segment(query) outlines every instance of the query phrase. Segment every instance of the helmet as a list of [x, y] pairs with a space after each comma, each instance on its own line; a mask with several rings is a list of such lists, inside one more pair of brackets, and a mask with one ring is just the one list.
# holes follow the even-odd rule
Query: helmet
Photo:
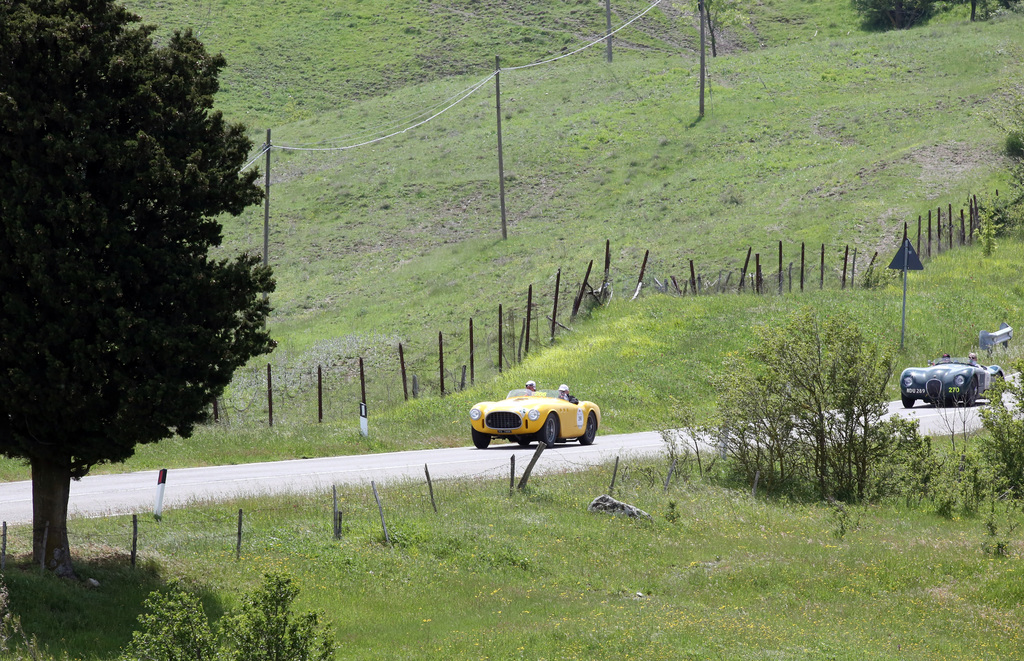
[[568, 385], [564, 384], [563, 384], [559, 386], [559, 391], [569, 392], [569, 388]]
[[534, 387], [535, 389], [536, 385], [535, 382], [532, 380], [530, 380], [526, 382], [526, 387]]

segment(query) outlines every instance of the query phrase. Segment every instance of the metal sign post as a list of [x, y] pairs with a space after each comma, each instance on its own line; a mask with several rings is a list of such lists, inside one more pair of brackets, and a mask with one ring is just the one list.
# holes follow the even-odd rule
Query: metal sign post
[[888, 269], [899, 270], [903, 270], [903, 295], [902, 318], [900, 350], [902, 350], [904, 346], [906, 319], [907, 281], [907, 270], [923, 270], [923, 266], [908, 238], [904, 237], [903, 243], [900, 249], [888, 267]]

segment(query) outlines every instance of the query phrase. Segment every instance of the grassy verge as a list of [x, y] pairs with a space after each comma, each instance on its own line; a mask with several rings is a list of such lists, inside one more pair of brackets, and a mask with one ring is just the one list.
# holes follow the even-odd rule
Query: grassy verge
[[[1024, 654], [1024, 638], [1018, 625], [1024, 600], [1018, 558], [1024, 545], [1012, 535], [1007, 556], [985, 553], [987, 516], [937, 517], [923, 505], [890, 504], [840, 509], [827, 505], [766, 501], [723, 485], [722, 475], [700, 478], [689, 463], [664, 490], [667, 462], [624, 458], [614, 495], [652, 514], [649, 522], [586, 513], [589, 500], [609, 489], [609, 465], [569, 474], [534, 477], [527, 491], [509, 496], [505, 479], [435, 483], [436, 514], [422, 483], [384, 485], [381, 495], [393, 547], [387, 546], [369, 487], [343, 488], [344, 535], [333, 541], [330, 493], [311, 498], [253, 499], [166, 513], [162, 523], [141, 522], [139, 569], [127, 569], [130, 520], [121, 517], [73, 522], [71, 543], [88, 559], [77, 563], [82, 575], [98, 578], [103, 587], [90, 591], [14, 563], [5, 573], [15, 611], [53, 654], [68, 651], [74, 658], [111, 659], [128, 638], [145, 593], [176, 577], [195, 587], [213, 618], [236, 605], [235, 598], [270, 570], [292, 573], [301, 589], [299, 609], [322, 609], [334, 624], [344, 659], [443, 658], [728, 659], [939, 659], [1016, 658]], [[1001, 503], [994, 515], [1003, 526], [1024, 524], [1021, 512]], [[237, 509], [245, 511], [242, 555], [235, 560]], [[20, 528], [12, 533], [14, 554], [27, 552]]]

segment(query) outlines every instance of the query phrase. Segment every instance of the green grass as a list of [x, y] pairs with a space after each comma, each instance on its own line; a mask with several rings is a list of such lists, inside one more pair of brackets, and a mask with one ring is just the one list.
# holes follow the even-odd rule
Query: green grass
[[[344, 537], [331, 539], [331, 494], [268, 500], [259, 498], [165, 513], [163, 522], [140, 521], [139, 568], [127, 568], [131, 521], [123, 517], [74, 521], [71, 542], [88, 559], [77, 562], [81, 575], [99, 579], [101, 588], [90, 591], [13, 562], [5, 574], [15, 611], [52, 654], [67, 650], [74, 658], [111, 659], [126, 641], [146, 592], [177, 578], [196, 588], [214, 620], [239, 602], [237, 595], [251, 588], [265, 571], [286, 571], [302, 590], [297, 608], [324, 610], [335, 630], [343, 659], [444, 658], [717, 659], [940, 659], [1018, 658], [1024, 651], [1019, 625], [1022, 599], [1019, 560], [983, 553], [988, 534], [982, 517], [941, 518], [921, 508], [891, 504], [850, 508], [843, 526], [830, 506], [767, 501], [721, 486], [721, 479], [701, 480], [687, 465], [664, 492], [667, 461], [626, 459], [619, 470], [615, 495], [653, 515], [649, 523], [586, 513], [586, 504], [609, 487], [610, 465], [564, 475], [534, 476], [526, 492], [509, 497], [506, 479], [434, 483], [438, 512], [432, 510], [425, 483], [390, 484], [379, 488], [393, 548], [387, 546], [369, 487], [341, 487]], [[242, 555], [235, 561], [237, 509], [244, 510]], [[13, 554], [26, 553], [25, 528], [12, 530]], [[1001, 504], [1000, 521], [1024, 523], [1020, 512]], [[1010, 552], [1019, 555], [1024, 548], [1014, 540]]]
[[[720, 35], [721, 56], [709, 61], [710, 91], [705, 118], [697, 118], [696, 28], [689, 4], [672, 5], [617, 36], [614, 64], [603, 62], [603, 47], [548, 65], [500, 74], [509, 240], [500, 240], [493, 81], [430, 123], [388, 140], [348, 151], [274, 151], [270, 258], [278, 280], [271, 327], [280, 349], [239, 373], [223, 402], [222, 423], [201, 427], [193, 438], [144, 446], [124, 465], [96, 467], [97, 473], [468, 444], [465, 415], [472, 402], [498, 397], [530, 377], [550, 386], [563, 382], [603, 407], [603, 434], [670, 427], [688, 409], [702, 422], [716, 415], [706, 381], [725, 357], [748, 349], [758, 323], [774, 323], [799, 306], [846, 311], [880, 341], [898, 343], [902, 283], [888, 278], [879, 289], [838, 291], [844, 246], [858, 249], [859, 283], [869, 254], [886, 266], [905, 223], [951, 204], [957, 212], [972, 192], [988, 203], [1008, 183], [1002, 136], [993, 125], [1004, 89], [1021, 81], [1020, 15], [968, 25], [961, 7], [905, 33], [864, 33], [847, 0], [771, 1], [748, 6], [749, 22]], [[856, 524], [840, 537], [828, 506], [754, 500], [722, 479], [702, 481], [688, 471], [664, 494], [665, 463], [627, 460], [615, 494], [653, 514], [650, 524], [587, 515], [584, 506], [608, 487], [610, 467], [532, 479], [529, 492], [508, 498], [505, 480], [440, 483], [436, 516], [421, 484], [388, 485], [382, 493], [396, 547], [384, 546], [372, 496], [363, 488], [344, 489], [345, 538], [330, 540], [330, 497], [247, 500], [168, 513], [162, 523], [142, 522], [140, 568], [126, 569], [131, 524], [122, 517], [72, 521], [71, 541], [79, 571], [102, 581], [99, 591], [40, 575], [24, 565], [28, 529], [12, 528], [6, 581], [14, 610], [54, 655], [110, 660], [127, 641], [146, 593], [180, 577], [196, 586], [211, 617], [218, 618], [267, 570], [285, 569], [298, 576], [302, 608], [322, 608], [334, 622], [344, 658], [838, 658], [1020, 658], [1020, 541], [1011, 533], [1011, 559], [984, 554], [985, 524], [979, 516], [935, 517], [928, 505], [882, 504], [852, 509]], [[275, 145], [347, 146], [438, 104], [490, 75], [496, 54], [507, 68], [572, 50], [604, 32], [599, 3], [340, 3], [168, 2], [137, 0], [129, 5], [162, 30], [188, 26], [229, 59], [218, 104], [232, 120], [248, 122], [257, 146], [271, 126]], [[905, 365], [971, 350], [979, 330], [1019, 323], [1024, 302], [1021, 241], [1005, 239], [991, 258], [974, 246], [934, 257], [910, 277]], [[789, 296], [728, 295], [682, 299], [653, 293], [653, 278], [687, 280], [691, 258], [705, 281], [740, 268], [749, 246], [760, 255], [771, 288], [780, 240], [788, 263], [827, 245], [826, 289]], [[531, 284], [539, 316], [529, 355], [497, 372], [497, 305], [517, 334]], [[569, 323], [568, 311], [590, 259], [599, 280], [606, 240], [610, 242], [613, 301]], [[262, 250], [262, 207], [225, 221], [224, 255]], [[439, 397], [437, 333], [444, 333], [448, 390], [468, 358], [468, 319], [475, 321], [476, 384]], [[358, 358], [367, 368], [371, 437], [358, 434]], [[424, 395], [405, 405], [396, 354], [399, 341]], [[550, 345], [547, 322], [557, 269], [562, 270], [558, 320], [574, 327]], [[263, 377], [269, 361], [275, 372], [275, 426], [266, 427]], [[325, 422], [317, 425], [313, 386], [317, 363], [326, 370]], [[237, 508], [247, 511], [243, 558], [233, 560]], [[644, 294], [629, 303], [645, 252], [651, 251]], [[0, 480], [28, 478], [19, 462], [0, 459]], [[631, 0], [616, 4], [616, 25], [648, 5]]]

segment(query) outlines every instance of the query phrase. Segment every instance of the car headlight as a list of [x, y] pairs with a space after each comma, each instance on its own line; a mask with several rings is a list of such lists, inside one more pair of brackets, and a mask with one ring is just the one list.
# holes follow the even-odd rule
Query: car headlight
[[536, 409], [532, 409], [527, 413], [529, 420], [534, 421], [538, 420], [540, 416], [540, 412]]
[[903, 380], [903, 384], [908, 387], [912, 385], [913, 383], [913, 378], [910, 376], [905, 376]]
[[480, 419], [482, 417], [482, 413], [480, 409], [473, 407], [470, 412], [470, 418], [475, 421]]
[[965, 382], [965, 379], [963, 375], [957, 375], [954, 379], [954, 384], [957, 386], [963, 386]]

